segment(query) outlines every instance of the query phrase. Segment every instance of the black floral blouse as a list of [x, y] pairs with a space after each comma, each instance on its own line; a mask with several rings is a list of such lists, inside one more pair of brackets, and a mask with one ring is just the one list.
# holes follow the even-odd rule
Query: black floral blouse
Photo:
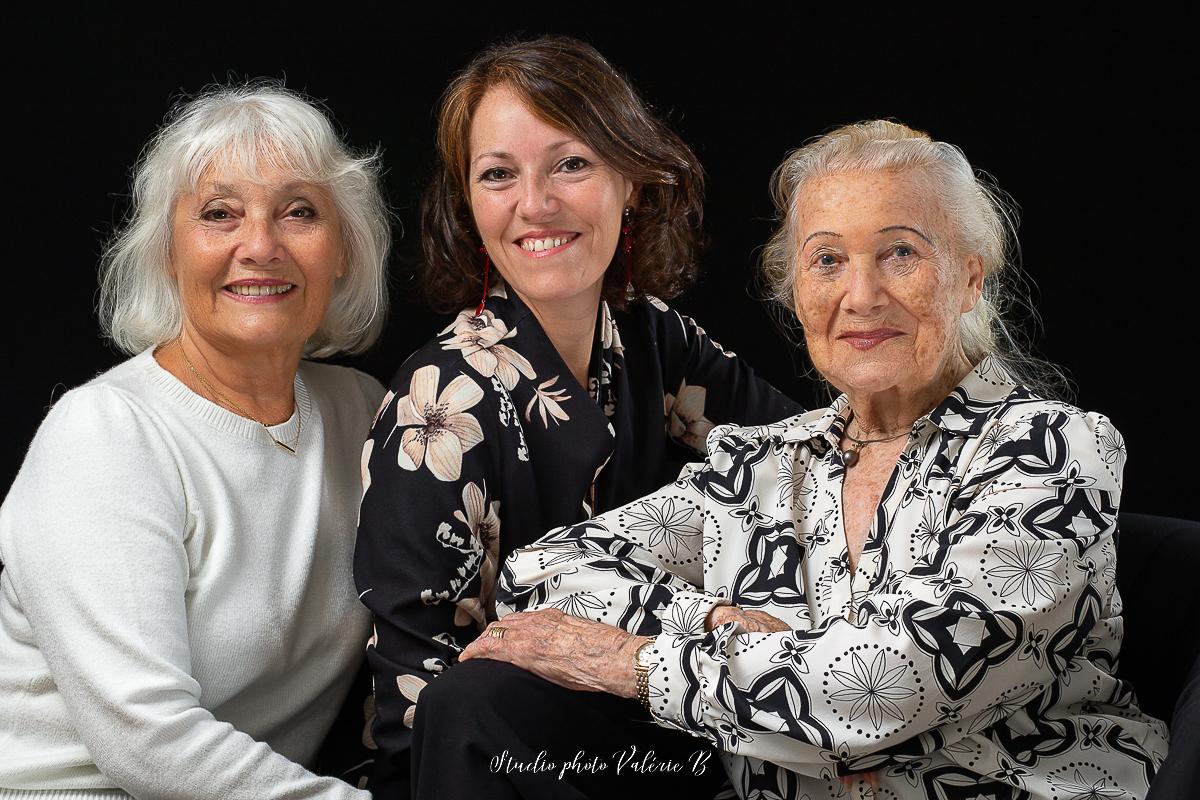
[[379, 751], [372, 790], [384, 788], [391, 768], [407, 760], [417, 696], [428, 680], [454, 663], [457, 655], [495, 615], [497, 566], [515, 549], [529, 544], [549, 530], [624, 504], [674, 479], [682, 466], [704, 452], [707, 432], [718, 423], [763, 424], [791, 416], [802, 409], [754, 374], [746, 363], [709, 338], [696, 323], [653, 298], [635, 299], [624, 312], [600, 304], [588, 391], [579, 385], [528, 308], [502, 286], [490, 296], [481, 316], [465, 309], [440, 335], [408, 359], [393, 378], [363, 451], [363, 496], [354, 571], [361, 599], [374, 613], [375, 631], [367, 649], [374, 680], [376, 717], [369, 730]]
[[[706, 461], [692, 466], [673, 484], [595, 519], [548, 534], [504, 563], [500, 613], [549, 607], [657, 637], [650, 689], [653, 714], [661, 724], [704, 737], [720, 749], [740, 798], [845, 797], [1024, 800], [1140, 799], [1167, 750], [1165, 726], [1139, 712], [1130, 686], [1113, 676], [1123, 631], [1115, 574], [1115, 531], [1126, 447], [1119, 433], [1105, 417], [1031, 395], [985, 358], [935, 410], [917, 421], [884, 492], [858, 563], [851, 571], [842, 521], [843, 466], [836, 455], [849, 407], [844, 394], [830, 407], [767, 426], [714, 428]], [[746, 634], [733, 622], [706, 632], [705, 620], [712, 606], [729, 603], [762, 610], [790, 624], [788, 632]], [[837, 776], [875, 772], [877, 787], [862, 777], [845, 790]]]

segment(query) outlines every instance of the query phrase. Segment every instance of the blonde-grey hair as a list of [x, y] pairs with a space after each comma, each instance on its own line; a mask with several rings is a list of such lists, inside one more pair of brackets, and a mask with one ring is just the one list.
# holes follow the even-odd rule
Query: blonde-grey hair
[[953, 227], [954, 244], [960, 253], [978, 254], [983, 262], [983, 291], [975, 307], [961, 316], [959, 332], [962, 350], [973, 365], [987, 355], [1019, 382], [1044, 397], [1062, 397], [1070, 392], [1065, 377], [1057, 367], [1030, 354], [1023, 334], [1005, 319], [1018, 307], [1035, 326], [1038, 316], [1027, 298], [1026, 284], [1020, 270], [1020, 253], [1016, 235], [1018, 221], [1017, 208], [986, 173], [974, 170], [961, 150], [952, 144], [933, 140], [929, 135], [893, 121], [872, 120], [839, 127], [788, 153], [772, 175], [771, 188], [779, 225], [764, 249], [761, 260], [761, 277], [767, 300], [777, 303], [781, 318], [795, 320], [794, 286], [799, 250], [796, 239], [799, 198], [808, 182], [835, 174], [889, 171], [914, 172], [928, 181], [941, 208]]
[[391, 239], [388, 212], [379, 187], [380, 152], [354, 153], [343, 142], [326, 113], [304, 97], [273, 82], [255, 82], [242, 85], [210, 87], [177, 103], [145, 148], [133, 172], [131, 211], [105, 250], [101, 264], [98, 312], [103, 330], [121, 350], [133, 354], [176, 338], [182, 329], [182, 311], [177, 286], [169, 271], [173, 208], [181, 195], [195, 190], [204, 174], [213, 164], [233, 169], [251, 178], [262, 174], [262, 167], [283, 171], [328, 189], [339, 214], [346, 274], [336, 284], [322, 324], [306, 343], [305, 355], [322, 357], [341, 352], [356, 353], [367, 349], [381, 333], [387, 309], [386, 262]]

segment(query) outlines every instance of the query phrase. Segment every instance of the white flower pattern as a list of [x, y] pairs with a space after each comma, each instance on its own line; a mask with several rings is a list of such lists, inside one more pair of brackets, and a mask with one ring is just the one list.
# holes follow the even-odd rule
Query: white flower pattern
[[484, 377], [497, 377], [507, 389], [513, 389], [521, 376], [530, 379], [537, 378], [531, 363], [522, 354], [501, 343], [516, 335], [516, 328], [510, 331], [502, 319], [497, 319], [491, 311], [484, 310], [479, 316], [465, 309], [443, 333], [451, 332], [455, 335], [441, 345], [444, 350], [462, 350], [464, 360]]
[[459, 600], [454, 623], [458, 625], [464, 625], [473, 620], [480, 630], [496, 618], [495, 603], [500, 534], [499, 501], [486, 502], [486, 482], [482, 489], [473, 482], [468, 482], [462, 491], [463, 508], [454, 511], [453, 516], [470, 531], [472, 549], [479, 565], [480, 591], [478, 598], [466, 598]]
[[458, 376], [438, 395], [437, 389], [441, 372], [436, 365], [420, 368], [412, 377], [409, 393], [398, 401], [396, 428], [410, 426], [403, 432], [397, 456], [398, 465], [407, 470], [418, 470], [424, 463], [433, 475], [442, 481], [455, 481], [460, 475], [463, 454], [483, 440], [482, 430], [476, 418], [465, 412], [483, 399], [483, 391], [467, 376]]
[[[667, 466], [668, 435], [646, 442], [644, 432], [662, 429], [663, 386], [704, 386], [700, 415], [717, 422], [767, 423], [797, 412], [798, 406], [755, 376], [745, 363], [729, 357], [660, 301], [633, 297], [622, 310], [600, 303], [587, 391], [576, 388], [560, 355], [522, 299], [496, 282], [481, 313], [468, 308], [401, 366], [362, 453], [364, 485], [354, 571], [363, 601], [374, 614], [380, 636], [369, 652], [379, 713], [371, 731], [381, 758], [405, 757], [410, 746], [414, 702], [425, 682], [454, 664], [458, 654], [493, 616], [494, 578], [500, 555], [556, 526], [585, 519], [592, 511], [613, 509], [653, 489]], [[561, 607], [571, 613], [602, 615], [606, 595], [569, 590], [578, 551], [566, 548], [545, 554]], [[644, 535], [681, 559], [699, 565], [705, 554], [676, 546], [699, 515], [679, 503], [672, 509], [660, 503], [661, 519], [649, 522]], [[693, 427], [690, 443], [704, 453], [703, 430]], [[695, 390], [685, 395], [681, 411], [689, 409]], [[708, 604], [700, 603], [692, 612], [703, 614]], [[685, 613], [679, 624], [694, 624]]]
[[[845, 469], [833, 458], [848, 400], [772, 426], [715, 428], [708, 439], [710, 457], [658, 492], [579, 525], [554, 530], [505, 561], [497, 611], [530, 610], [561, 601], [554, 568], [543, 555], [575, 546], [580, 557], [570, 559], [570, 591], [622, 598], [606, 617], [630, 620], [635, 633], [656, 634], [651, 710], [658, 723], [702, 736], [724, 750], [733, 785], [742, 797], [770, 796], [785, 785], [791, 795], [828, 796], [833, 775], [874, 771], [884, 797], [944, 798], [981, 783], [1002, 784], [1012, 796], [1099, 798], [1142, 795], [1166, 748], [1166, 726], [1138, 712], [1132, 693], [1111, 674], [1120, 629], [1112, 539], [1121, 487], [1113, 443], [1120, 438], [1105, 418], [1030, 396], [987, 359], [919, 423], [880, 501], [881, 526], [866, 541], [856, 570], [850, 571], [840, 506]], [[727, 602], [762, 610], [792, 625], [788, 632], [745, 634], [732, 624], [707, 632], [702, 622], [711, 606]], [[646, 571], [653, 569], [657, 592], [647, 592]], [[986, 430], [992, 437], [985, 447], [970, 446]], [[1116, 737], [1119, 728], [1122, 748], [1098, 746]], [[643, 597], [655, 597], [655, 605], [632, 605]]]

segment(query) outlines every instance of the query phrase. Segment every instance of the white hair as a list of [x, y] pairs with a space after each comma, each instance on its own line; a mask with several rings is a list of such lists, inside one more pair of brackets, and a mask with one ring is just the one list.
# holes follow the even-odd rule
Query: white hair
[[177, 285], [169, 270], [173, 210], [180, 195], [195, 191], [207, 170], [215, 164], [252, 178], [261, 175], [264, 167], [296, 175], [299, 179], [327, 187], [340, 217], [346, 274], [336, 283], [325, 318], [306, 344], [305, 355], [321, 357], [341, 352], [356, 353], [367, 349], [379, 336], [387, 310], [386, 261], [390, 243], [389, 215], [379, 188], [380, 152], [356, 154], [347, 149], [325, 112], [299, 95], [273, 82], [257, 82], [244, 85], [211, 87], [178, 103], [145, 149], [133, 173], [131, 212], [104, 252], [100, 274], [99, 318], [104, 331], [123, 351], [132, 354], [172, 340], [181, 333], [182, 314]]
[[786, 318], [794, 319], [794, 284], [799, 252], [796, 240], [799, 197], [807, 182], [836, 174], [887, 171], [914, 171], [928, 181], [941, 209], [952, 225], [955, 248], [962, 254], [976, 254], [983, 260], [983, 293], [974, 307], [960, 317], [959, 336], [965, 355], [973, 365], [988, 354], [1018, 382], [1044, 397], [1061, 397], [1069, 392], [1067, 382], [1059, 368], [1030, 354], [1023, 337], [1005, 319], [1015, 308], [1022, 310], [1036, 327], [1037, 313], [1027, 298], [1027, 289], [1020, 271], [1016, 206], [985, 173], [975, 172], [960, 149], [896, 122], [875, 120], [840, 127], [812, 140], [787, 155], [772, 176], [771, 185], [779, 226], [762, 252], [761, 275], [768, 300], [778, 303]]

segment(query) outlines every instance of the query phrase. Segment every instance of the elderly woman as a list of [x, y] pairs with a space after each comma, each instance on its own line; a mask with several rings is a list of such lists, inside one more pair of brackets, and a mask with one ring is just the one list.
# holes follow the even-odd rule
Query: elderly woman
[[[368, 656], [375, 678], [374, 740], [380, 750], [372, 786], [377, 793], [405, 791], [413, 724], [421, 721], [417, 696], [495, 616], [494, 601], [498, 562], [551, 529], [622, 505], [671, 479], [685, 461], [703, 453], [705, 437], [714, 422], [767, 423], [795, 414], [800, 408], [757, 377], [745, 363], [713, 342], [695, 322], [670, 310], [654, 296], [674, 296], [692, 278], [700, 214], [702, 172], [687, 146], [652, 116], [624, 78], [595, 49], [571, 38], [549, 37], [492, 47], [482, 53], [451, 83], [441, 102], [437, 139], [441, 168], [424, 201], [425, 286], [431, 302], [445, 310], [463, 310], [440, 335], [408, 359], [396, 375], [363, 454], [368, 473], [354, 567], [358, 586], [377, 623]], [[451, 670], [437, 681], [452, 687]]]
[[43, 422], [0, 514], [0, 797], [345, 798], [369, 796], [340, 781], [306, 770], [350, 685], [369, 623], [352, 584], [351, 561], [360, 486], [359, 448], [384, 389], [361, 372], [301, 360], [364, 349], [378, 336], [385, 307], [384, 268], [390, 233], [378, 186], [376, 157], [351, 154], [321, 111], [282, 87], [255, 85], [211, 90], [180, 105], [149, 145], [135, 175], [133, 213], [104, 258], [100, 311], [106, 331], [132, 358], [60, 398]]
[[[563, 686], [639, 698], [657, 721], [716, 744], [740, 797], [844, 796], [1058, 798], [1142, 798], [1166, 751], [1165, 727], [1139, 712], [1130, 687], [1113, 676], [1122, 632], [1113, 540], [1125, 453], [1121, 437], [1106, 418], [1045, 397], [1030, 360], [1014, 352], [997, 312], [1010, 247], [1009, 216], [956, 148], [896, 123], [877, 121], [837, 129], [788, 156], [774, 178], [782, 225], [765, 253], [766, 276], [800, 321], [813, 364], [842, 393], [829, 407], [768, 426], [713, 429], [708, 458], [656, 493], [585, 523], [553, 532], [505, 563], [502, 611], [513, 610], [461, 655], [469, 664], [503, 659]], [[570, 731], [542, 728], [519, 733], [554, 758], [571, 749]], [[464, 746], [485, 751], [501, 746], [482, 735]]]

